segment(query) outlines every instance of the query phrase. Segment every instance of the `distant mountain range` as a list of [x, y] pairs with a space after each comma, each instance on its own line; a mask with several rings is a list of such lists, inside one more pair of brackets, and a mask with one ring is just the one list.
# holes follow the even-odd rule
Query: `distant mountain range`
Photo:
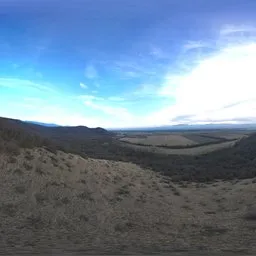
[[48, 123], [39, 122], [35, 121], [23, 121], [27, 123], [39, 125], [47, 127], [60, 127], [60, 125]]
[[[169, 125], [153, 127], [132, 128], [116, 128], [110, 129], [108, 130], [117, 131], [177, 131], [196, 130], [200, 130], [231, 129], [247, 129], [252, 130], [256, 129], [256, 124], [204, 124], [198, 125], [190, 124], [192, 125], [184, 124], [179, 124], [177, 125]], [[46, 123], [34, 121], [23, 121], [27, 123], [38, 125], [46, 127], [64, 127], [64, 126], [59, 125], [51, 123]], [[65, 127], [69, 127], [70, 126], [65, 126]], [[84, 126], [79, 126], [82, 127]]]
[[177, 131], [206, 130], [226, 129], [239, 129], [256, 130], [256, 124], [211, 124], [195, 125], [191, 125], [182, 124], [178, 125], [170, 125], [154, 127], [133, 128], [111, 129], [111, 130], [116, 131], [123, 131], [121, 132], [130, 131], [143, 131], [147, 132], [160, 131]]
[[38, 122], [28, 121], [23, 121], [15, 119], [4, 118], [0, 117], [0, 128], [21, 129], [27, 133], [34, 135], [32, 134], [48, 137], [54, 137], [67, 136], [71, 137], [84, 136], [97, 136], [110, 134], [111, 133], [104, 129], [99, 127], [95, 128], [89, 128], [85, 126], [59, 126], [55, 124], [51, 124]]

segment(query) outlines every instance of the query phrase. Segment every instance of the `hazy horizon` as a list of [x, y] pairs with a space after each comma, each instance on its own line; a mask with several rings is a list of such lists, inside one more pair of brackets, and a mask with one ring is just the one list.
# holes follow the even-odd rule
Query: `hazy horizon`
[[[181, 130], [179, 131], [204, 129], [206, 130], [209, 129], [218, 129], [218, 127], [221, 129], [234, 129], [242, 127], [242, 128], [246, 128], [250, 129], [251, 128], [255, 129], [256, 127], [256, 123], [252, 123], [248, 124], [244, 123], [206, 123], [204, 124], [183, 124], [155, 126], [128, 127], [120, 127], [116, 128], [110, 127], [103, 127], [106, 129], [110, 131], [158, 131], [163, 130], [168, 131], [172, 131]], [[85, 125], [73, 125], [75, 126], [70, 125], [64, 126], [52, 123], [46, 123], [28, 120], [19, 120], [21, 121], [38, 125], [41, 125], [47, 127], [79, 127], [77, 126], [92, 128], [97, 128], [95, 127], [89, 127]], [[96, 127], [99, 128], [103, 128], [101, 127]]]

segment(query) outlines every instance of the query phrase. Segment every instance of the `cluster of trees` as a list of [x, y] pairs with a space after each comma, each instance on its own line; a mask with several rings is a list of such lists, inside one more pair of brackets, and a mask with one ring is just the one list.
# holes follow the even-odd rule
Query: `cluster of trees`
[[43, 147], [43, 146], [51, 148], [55, 148], [57, 146], [47, 138], [40, 135], [27, 129], [22, 128], [18, 126], [13, 125], [12, 123], [10, 124], [3, 123], [1, 119], [0, 126], [0, 152], [8, 153], [13, 154], [18, 154], [21, 147], [22, 148], [26, 148]]

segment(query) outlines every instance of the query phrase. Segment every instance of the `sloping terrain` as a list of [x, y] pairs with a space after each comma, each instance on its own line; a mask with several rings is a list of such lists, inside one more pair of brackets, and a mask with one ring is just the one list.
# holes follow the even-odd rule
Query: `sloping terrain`
[[62, 136], [73, 136], [75, 137], [83, 135], [92, 136], [97, 136], [111, 134], [111, 133], [102, 128], [99, 127], [95, 128], [89, 128], [85, 126], [66, 127], [58, 126], [57, 127], [51, 126], [48, 127], [37, 124], [25, 122], [19, 120], [0, 117], [0, 128], [3, 129], [17, 130], [19, 129], [23, 131], [24, 132], [32, 133], [34, 135], [38, 135], [47, 137]]
[[66, 152], [71, 152], [81, 154], [93, 152], [97, 155], [96, 151], [100, 149], [104, 143], [111, 141], [112, 133], [107, 131], [104, 129], [99, 127], [97, 128], [89, 128], [84, 126], [70, 127], [47, 127], [35, 124], [32, 124], [18, 120], [3, 118], [0, 117], [0, 152], [4, 147], [6, 151], [7, 150], [12, 151], [20, 147], [25, 148], [46, 147], [52, 151], [59, 149], [63, 150]]
[[[195, 181], [206, 182], [213, 181], [217, 179], [230, 180], [237, 178], [241, 179], [252, 178], [256, 177], [256, 158], [255, 154], [256, 150], [256, 134], [253, 134], [236, 142], [229, 142], [229, 148], [220, 149], [214, 152], [200, 155], [173, 155], [159, 154], [122, 146], [114, 134], [108, 132], [100, 128], [93, 129], [93, 133], [90, 128], [82, 127], [43, 127], [36, 125], [32, 125], [32, 129], [29, 124], [20, 121], [8, 119], [0, 119], [0, 152], [18, 153], [20, 147], [25, 148], [44, 147], [54, 153], [57, 149], [70, 153], [74, 153], [84, 157], [89, 157], [97, 159], [104, 159], [117, 161], [130, 162], [137, 164], [143, 168], [150, 169], [170, 177], [176, 181]], [[89, 129], [90, 132], [85, 132]]]
[[107, 139], [111, 137], [111, 133], [100, 127], [96, 128], [89, 128], [84, 126], [68, 127], [47, 127], [35, 124], [28, 123], [13, 119], [3, 118], [0, 117], [0, 139], [4, 140], [9, 142], [12, 141], [16, 144], [21, 147], [49, 146], [53, 149], [64, 149], [68, 151], [72, 150], [76, 152], [82, 152], [81, 144], [86, 144], [87, 140], [95, 142], [95, 140], [101, 141], [103, 139]]
[[1, 196], [0, 209], [0, 253], [41, 252], [76, 251], [89, 253], [112, 252], [157, 252], [187, 250], [228, 251], [256, 251], [256, 228], [254, 206], [256, 198], [256, 181], [251, 179], [241, 181], [217, 182], [209, 184], [187, 183], [175, 184], [168, 178], [158, 175], [154, 172], [139, 167], [133, 164], [103, 160], [89, 159], [59, 151], [55, 154], [41, 148], [31, 150], [21, 150], [17, 156], [0, 154], [0, 192]]

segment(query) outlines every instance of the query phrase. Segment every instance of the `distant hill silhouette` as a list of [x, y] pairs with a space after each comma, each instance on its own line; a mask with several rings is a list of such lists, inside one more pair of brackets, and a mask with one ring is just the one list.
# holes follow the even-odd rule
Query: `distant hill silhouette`
[[59, 127], [60, 125], [50, 123], [46, 123], [34, 121], [23, 121], [27, 123], [39, 125], [49, 127]]
[[32, 123], [29, 123], [14, 119], [0, 118], [0, 140], [2, 140], [9, 144], [17, 145], [17, 147], [25, 147], [29, 148], [36, 147], [49, 147], [56, 150], [57, 149], [79, 153], [81, 151], [80, 147], [81, 143], [86, 145], [86, 141], [90, 140], [94, 140], [104, 138], [108, 138], [111, 134], [113, 134], [102, 128], [89, 128], [85, 126], [69, 127], [48, 127]]
[[27, 132], [29, 132], [33, 134], [39, 134], [43, 136], [48, 135], [52, 135], [56, 134], [61, 135], [81, 135], [86, 136], [88, 135], [93, 136], [97, 136], [110, 134], [111, 133], [104, 129], [99, 127], [97, 128], [89, 128], [85, 126], [59, 126], [52, 124], [48, 124], [23, 121], [14, 119], [4, 118], [0, 117], [0, 128], [22, 129]]
[[255, 130], [256, 128], [256, 124], [254, 123], [250, 123], [252, 124], [212, 124], [192, 125], [187, 124], [169, 125], [152, 127], [132, 128], [112, 129], [114, 131], [130, 132], [130, 131], [151, 132], [171, 131], [175, 132], [180, 131], [192, 131], [209, 130], [207, 131], [216, 130], [224, 130], [222, 129], [229, 130], [235, 129], [240, 130], [238, 129], [245, 130]]

